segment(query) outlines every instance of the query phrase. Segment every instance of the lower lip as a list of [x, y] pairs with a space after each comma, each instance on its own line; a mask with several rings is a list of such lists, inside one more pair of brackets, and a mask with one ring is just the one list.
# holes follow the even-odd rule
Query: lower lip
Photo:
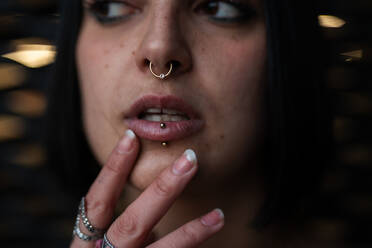
[[[170, 122], [158, 122], [150, 121], [139, 119], [125, 119], [125, 122], [129, 128], [135, 132], [137, 136], [141, 138], [156, 141], [171, 141], [185, 138], [194, 134], [202, 129], [203, 125], [203, 121], [194, 119], [195, 120], [190, 120]], [[164, 123], [166, 127], [161, 129], [160, 125], [162, 123]]]

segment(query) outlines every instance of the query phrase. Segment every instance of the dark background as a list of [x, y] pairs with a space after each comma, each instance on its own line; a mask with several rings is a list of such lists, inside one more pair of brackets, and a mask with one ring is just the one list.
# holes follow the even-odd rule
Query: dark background
[[[45, 164], [45, 149], [42, 144], [42, 137], [44, 128], [43, 117], [46, 106], [45, 90], [47, 86], [47, 74], [51, 68], [51, 63], [25, 65], [7, 57], [9, 54], [26, 48], [20, 45], [28, 44], [45, 45], [30, 48], [42, 50], [43, 56], [52, 56], [59, 20], [57, 0], [0, 0], [0, 191], [1, 195], [0, 210], [0, 242], [2, 247], [68, 247], [77, 203], [72, 201], [59, 187], [53, 174], [49, 172]], [[336, 28], [323, 27], [326, 39], [331, 43], [332, 62], [327, 74], [327, 86], [331, 91], [334, 139], [336, 144], [336, 153], [332, 163], [328, 166], [322, 185], [322, 191], [306, 224], [306, 229], [312, 243], [309, 247], [372, 247], [372, 62], [372, 0], [327, 0], [322, 2], [321, 14], [337, 16], [347, 22], [342, 27]]]

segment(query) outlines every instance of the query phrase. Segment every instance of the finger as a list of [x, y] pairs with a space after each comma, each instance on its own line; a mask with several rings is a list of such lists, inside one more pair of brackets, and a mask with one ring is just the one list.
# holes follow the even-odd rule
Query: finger
[[153, 227], [168, 210], [177, 197], [195, 174], [197, 169], [196, 154], [191, 150], [186, 150], [184, 154], [171, 166], [165, 169], [143, 193], [126, 209], [122, 215], [118, 217], [107, 232], [107, 236], [112, 243], [117, 247], [138, 247], [142, 245], [148, 234], [152, 229]]
[[145, 248], [159, 248], [168, 247], [187, 248], [198, 247], [209, 238], [222, 229], [224, 222], [224, 217], [223, 213], [220, 209], [216, 209], [201, 218], [192, 221], [186, 224], [147, 247]]
[[[107, 228], [111, 221], [114, 213], [115, 207], [121, 192], [126, 182], [137, 156], [139, 148], [139, 143], [133, 131], [127, 130], [122, 138], [116, 146], [90, 188], [86, 196], [86, 214], [91, 224], [98, 229], [102, 229]], [[92, 247], [92, 242], [85, 242], [75, 237], [72, 244], [78, 247]], [[80, 228], [84, 233], [89, 234], [86, 228], [81, 223]]]
[[124, 136], [113, 151], [96, 179], [89, 190], [86, 197], [87, 209], [89, 216], [97, 227], [105, 228], [111, 221], [117, 201], [123, 189], [138, 153], [139, 144], [132, 130], [127, 130]]

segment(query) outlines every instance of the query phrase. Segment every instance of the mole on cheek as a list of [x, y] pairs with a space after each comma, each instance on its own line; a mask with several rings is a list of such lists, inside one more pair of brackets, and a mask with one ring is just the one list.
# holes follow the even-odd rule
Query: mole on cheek
[[221, 135], [220, 136], [220, 140], [224, 140], [225, 136], [223, 134]]
[[120, 48], [123, 48], [124, 46], [124, 44], [122, 43], [120, 43]]
[[107, 64], [105, 64], [104, 68], [107, 69], [109, 68], [109, 65]]
[[136, 52], [134, 51], [132, 51], [132, 55], [135, 55]]

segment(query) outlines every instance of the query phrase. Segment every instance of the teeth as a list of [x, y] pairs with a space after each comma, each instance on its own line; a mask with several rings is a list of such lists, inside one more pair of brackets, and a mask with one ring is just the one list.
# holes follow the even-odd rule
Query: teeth
[[159, 122], [163, 121], [166, 122], [171, 122], [187, 120], [187, 118], [183, 116], [175, 115], [168, 115], [164, 114], [160, 115], [155, 114], [147, 115], [148, 114], [144, 115], [142, 119], [150, 121]]
[[144, 111], [144, 113], [159, 114], [164, 113], [162, 114], [175, 115], [185, 115], [184, 113], [176, 110], [168, 109], [153, 108], [149, 108]]
[[165, 118], [162, 119], [162, 121], [168, 121], [172, 122], [179, 121], [187, 120], [188, 119], [182, 116], [178, 116], [172, 115], [173, 116], [167, 115], [163, 115]]
[[172, 115], [186, 115], [182, 112], [170, 109], [162, 109], [162, 113]]
[[144, 112], [149, 113], [158, 113], [158, 114], [162, 113], [162, 110], [157, 108], [151, 108], [149, 109], [148, 109]]
[[158, 122], [163, 121], [160, 119], [162, 119], [161, 115], [144, 115], [142, 119], [150, 121]]

